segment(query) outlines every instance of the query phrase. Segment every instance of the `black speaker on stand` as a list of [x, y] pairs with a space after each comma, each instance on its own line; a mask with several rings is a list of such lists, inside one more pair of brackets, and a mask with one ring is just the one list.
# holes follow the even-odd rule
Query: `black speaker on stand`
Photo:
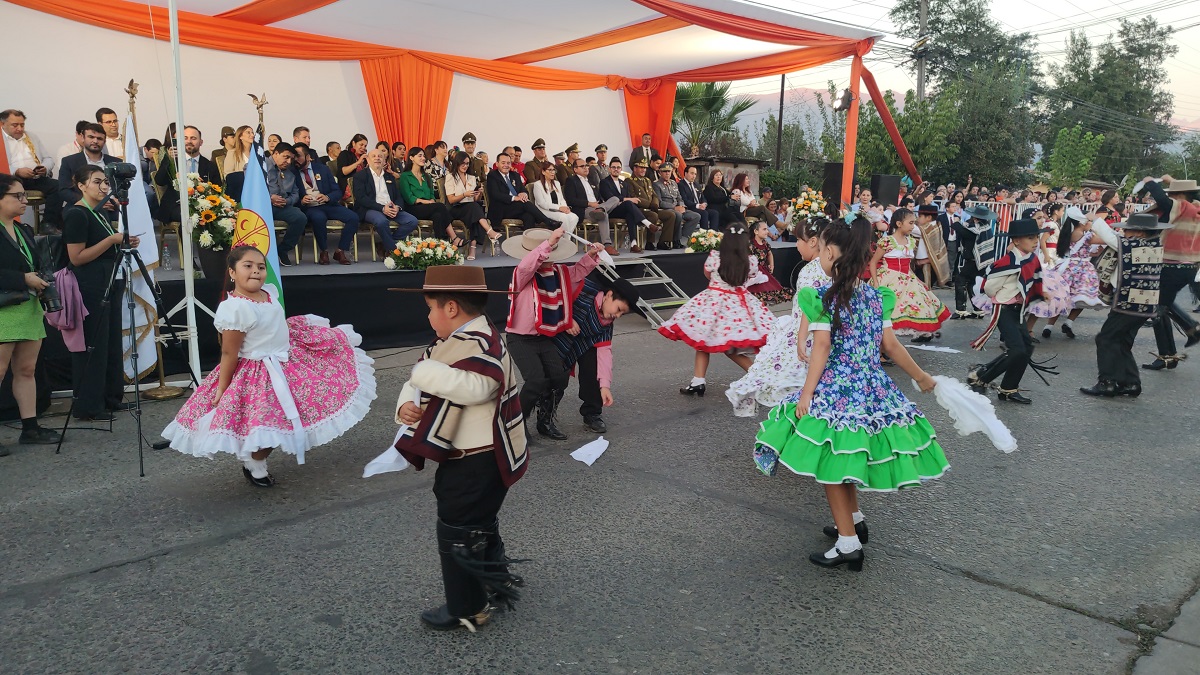
[[[843, 162], [826, 162], [825, 167], [821, 190], [827, 202], [831, 202], [835, 203], [839, 202], [841, 194], [842, 182]], [[857, 177], [858, 168], [855, 164], [853, 176]], [[850, 198], [853, 200], [853, 193]]]
[[881, 175], [877, 174], [872, 176], [870, 189], [872, 193], [873, 200], [884, 206], [898, 206], [901, 177], [897, 175]]

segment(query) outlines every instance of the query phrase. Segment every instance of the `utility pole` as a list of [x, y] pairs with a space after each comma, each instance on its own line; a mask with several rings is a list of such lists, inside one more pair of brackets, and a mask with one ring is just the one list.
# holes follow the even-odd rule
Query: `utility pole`
[[922, 103], [925, 99], [925, 83], [926, 55], [928, 7], [928, 0], [919, 0], [919, 31], [917, 53], [917, 100]]
[[777, 129], [777, 135], [775, 164], [777, 170], [782, 170], [782, 142], [783, 120], [784, 99], [786, 79], [786, 74], [781, 75], [781, 85], [779, 103], [779, 113]]

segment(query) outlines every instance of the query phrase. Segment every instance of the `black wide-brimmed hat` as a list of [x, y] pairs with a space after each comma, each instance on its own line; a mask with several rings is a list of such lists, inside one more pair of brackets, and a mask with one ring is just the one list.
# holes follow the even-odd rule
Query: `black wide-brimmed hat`
[[1048, 228], [1042, 228], [1037, 221], [1031, 218], [1021, 218], [1013, 221], [1009, 224], [1007, 234], [1010, 239], [1031, 236], [1038, 236], [1043, 233], [1050, 231]]
[[1116, 226], [1125, 230], [1154, 231], [1172, 228], [1174, 224], [1161, 222], [1157, 216], [1151, 213], [1137, 213], [1129, 216], [1127, 220]]
[[997, 214], [981, 204], [977, 204], [965, 211], [966, 215], [970, 218], [988, 221], [993, 221], [997, 220], [998, 216]]

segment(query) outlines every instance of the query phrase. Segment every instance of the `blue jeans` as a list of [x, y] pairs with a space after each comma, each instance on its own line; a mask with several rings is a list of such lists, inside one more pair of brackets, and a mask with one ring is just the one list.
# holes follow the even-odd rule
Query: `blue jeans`
[[[380, 210], [369, 210], [365, 212], [364, 220], [378, 232], [385, 248], [389, 252], [395, 249], [397, 240], [405, 239], [418, 228], [418, 219], [413, 215], [402, 210], [396, 216], [389, 220]], [[390, 222], [395, 222], [397, 226], [394, 232], [390, 229]]]
[[356, 213], [348, 208], [335, 204], [330, 203], [305, 208], [304, 212], [312, 228], [319, 250], [324, 251], [328, 249], [327, 232], [327, 220], [341, 221], [344, 225], [338, 246], [341, 251], [349, 251], [360, 222]]

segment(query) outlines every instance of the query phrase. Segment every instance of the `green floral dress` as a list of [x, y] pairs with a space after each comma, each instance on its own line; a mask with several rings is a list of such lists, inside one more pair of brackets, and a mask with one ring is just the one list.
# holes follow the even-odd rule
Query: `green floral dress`
[[[884, 328], [889, 326], [896, 299], [892, 290], [861, 283], [855, 291], [838, 332], [832, 336], [831, 350], [825, 370], [817, 384], [808, 414], [798, 420], [794, 411], [801, 394], [795, 393], [773, 409], [757, 434], [754, 455], [758, 468], [771, 476], [779, 463], [798, 474], [812, 477], [822, 484], [852, 483], [864, 490], [889, 491], [912, 487], [943, 475], [949, 466], [931, 425], [880, 366], [880, 349]], [[795, 301], [809, 321], [809, 331], [830, 331], [830, 317], [822, 309], [822, 298], [829, 286], [818, 288], [801, 288]]]

